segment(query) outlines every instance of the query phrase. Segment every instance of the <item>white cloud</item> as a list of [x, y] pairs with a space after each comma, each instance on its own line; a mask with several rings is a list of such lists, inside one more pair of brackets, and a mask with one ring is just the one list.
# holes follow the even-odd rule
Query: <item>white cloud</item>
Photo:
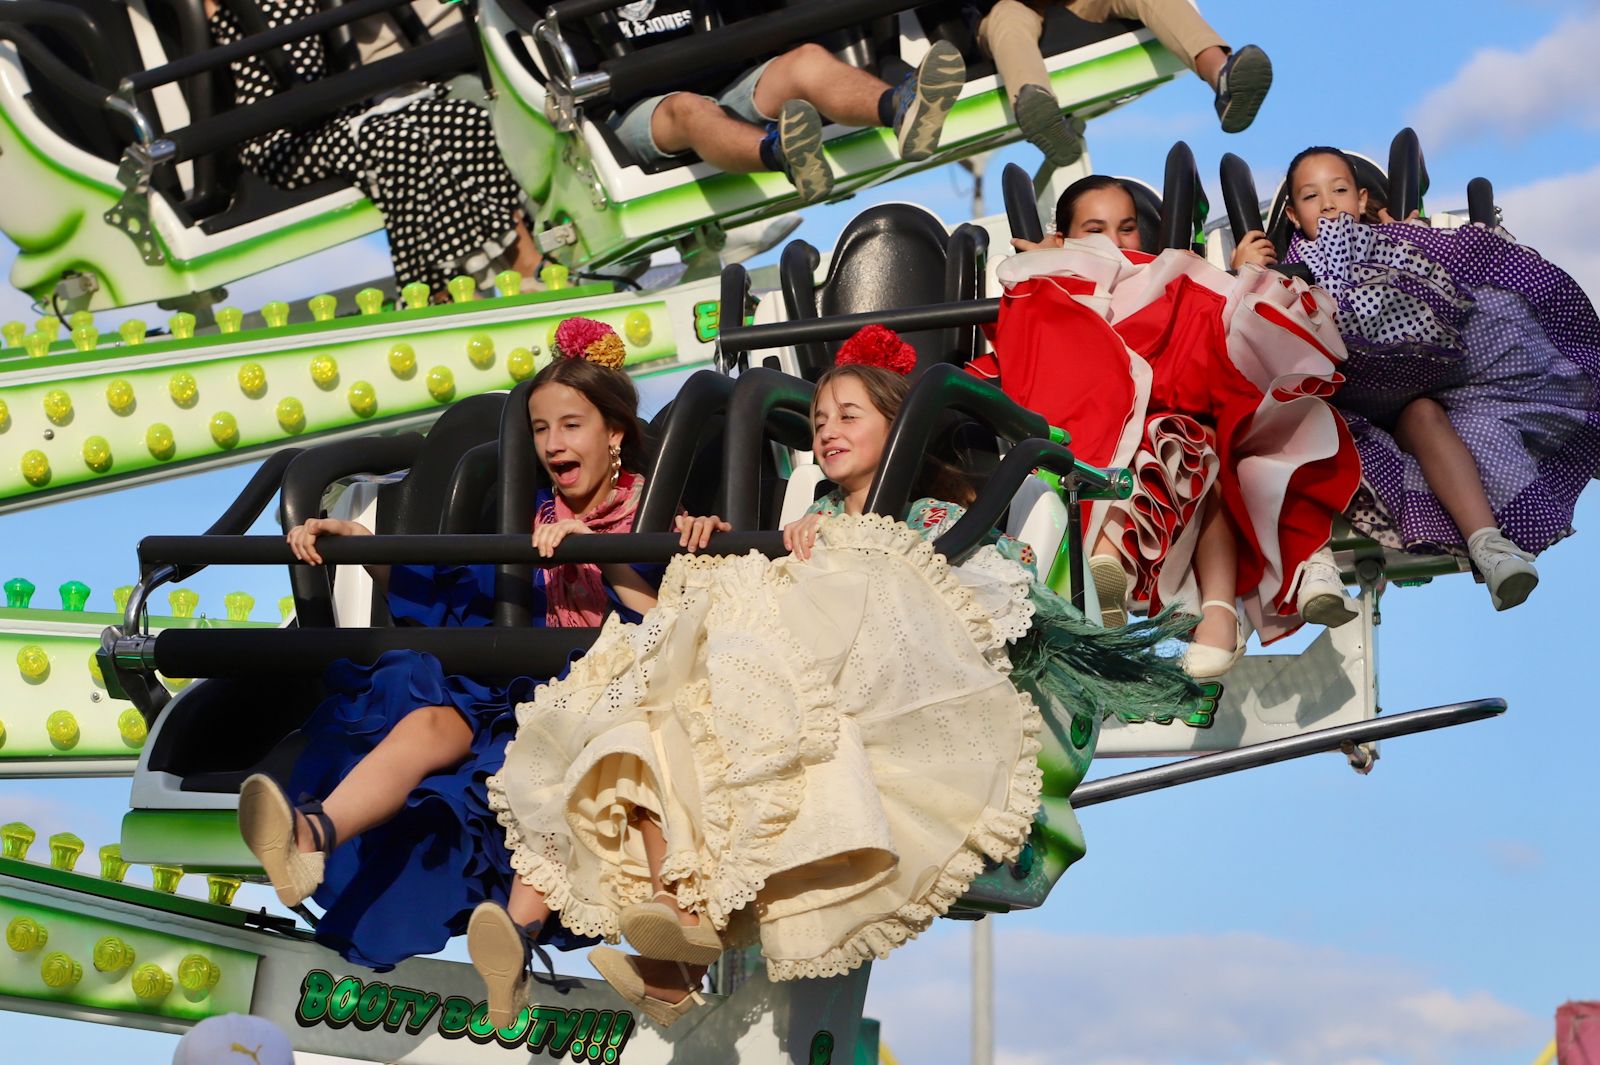
[[1571, 274], [1592, 300], [1600, 301], [1600, 215], [1586, 208], [1600, 182], [1600, 164], [1586, 171], [1548, 178], [1531, 184], [1497, 192], [1496, 199], [1503, 212], [1505, 226], [1523, 243], [1533, 248]]
[[[999, 1065], [1210, 1065], [1426, 1065], [1501, 1058], [1541, 1042], [1544, 1023], [1482, 991], [1463, 992], [1443, 987], [1405, 961], [1247, 934], [1128, 937], [1006, 931], [1002, 924], [996, 934], [996, 1060]], [[900, 1061], [929, 1065], [956, 1065], [967, 1060], [967, 944], [965, 935], [941, 931], [932, 941], [909, 949], [919, 957], [876, 966], [866, 1011], [881, 1020], [883, 1037]]]
[[1569, 18], [1521, 52], [1492, 48], [1477, 51], [1447, 83], [1431, 91], [1416, 108], [1412, 122], [1426, 145], [1440, 146], [1489, 134], [1515, 139], [1569, 120], [1590, 127], [1600, 127], [1600, 94], [1595, 91], [1594, 57], [1600, 53], [1600, 12], [1600, 7]]

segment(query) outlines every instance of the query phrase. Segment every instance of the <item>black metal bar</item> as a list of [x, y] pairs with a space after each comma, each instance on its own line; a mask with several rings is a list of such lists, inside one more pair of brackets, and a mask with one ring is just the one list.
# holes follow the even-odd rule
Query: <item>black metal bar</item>
[[1421, 207], [1423, 166], [1418, 136], [1412, 128], [1406, 127], [1397, 134], [1391, 143], [1388, 165], [1389, 211], [1395, 220], [1404, 220]]
[[739, 327], [722, 331], [721, 344], [725, 353], [795, 345], [810, 341], [843, 340], [868, 324], [881, 324], [902, 333], [990, 323], [998, 320], [999, 299], [988, 299], [968, 302], [943, 304]]
[[[536, 487], [543, 482], [545, 474], [534, 447], [528, 406], [533, 388], [533, 380], [516, 384], [507, 398], [500, 420], [497, 491], [498, 533], [527, 539], [534, 525]], [[507, 561], [496, 566], [493, 624], [498, 627], [524, 628], [532, 624], [532, 570], [528, 565]]]
[[809, 415], [814, 386], [808, 382], [769, 368], [756, 366], [738, 377], [729, 405], [723, 456], [722, 494], [718, 512], [737, 530], [757, 529], [760, 521], [760, 454], [770, 437], [770, 421], [775, 414], [786, 411], [803, 419], [803, 427], [795, 430], [805, 438], [783, 440], [793, 448], [806, 449], [809, 445]]
[[200, 73], [219, 69], [235, 61], [263, 53], [270, 49], [314, 35], [411, 2], [411, 0], [351, 0], [335, 8], [318, 12], [307, 17], [248, 36], [227, 45], [218, 47], [131, 75], [125, 82], [136, 91], [144, 91]]
[[[553, 566], [568, 563], [664, 563], [681, 552], [676, 532], [569, 537], [550, 558], [540, 558], [528, 535], [505, 534], [384, 535], [324, 538], [317, 543], [318, 552], [328, 564], [488, 564], [518, 562], [539, 566]], [[306, 565], [295, 558], [284, 539], [277, 536], [149, 536], [140, 541], [139, 556], [146, 568], [165, 563], [189, 565]], [[779, 531], [717, 533], [702, 554], [745, 554], [754, 550], [774, 558], [786, 554]]]
[[1101, 471], [1080, 465], [1067, 447], [1043, 438], [1034, 437], [1017, 442], [1007, 453], [961, 519], [938, 542], [940, 551], [954, 564], [964, 562], [981, 544], [984, 536], [997, 526], [1022, 483], [1039, 467], [1057, 473], [1069, 484], [1082, 480], [1103, 488], [1111, 488], [1111, 480]]
[[117, 66], [106, 43], [105, 35], [92, 17], [81, 9], [47, 0], [10, 0], [0, 5], [0, 21], [28, 26], [45, 26], [63, 33], [80, 49], [88, 63], [92, 81], [102, 84], [107, 84]]
[[1256, 187], [1248, 164], [1240, 157], [1232, 153], [1225, 153], [1220, 162], [1220, 177], [1223, 200], [1234, 242], [1239, 243], [1248, 232], [1264, 230]]
[[436, 81], [472, 67], [479, 45], [469, 34], [452, 34], [421, 48], [300, 86], [172, 132], [165, 138], [175, 146], [171, 162], [183, 162], [237, 144], [276, 129], [291, 128], [310, 119], [322, 117], [344, 106], [366, 100], [382, 91], [405, 84]]
[[1468, 182], [1467, 189], [1469, 220], [1474, 223], [1492, 227], [1498, 224], [1493, 186], [1489, 179], [1482, 177], [1477, 177]]
[[865, 505], [867, 512], [901, 517], [909, 502], [909, 494], [924, 461], [932, 436], [944, 411], [951, 410], [971, 416], [1008, 442], [1048, 437], [1050, 427], [1041, 415], [1020, 406], [999, 390], [949, 364], [930, 366], [912, 387], [890, 431], [879, 467]]
[[[646, 480], [634, 527], [640, 533], [668, 531], [682, 496], [705, 432], [719, 415], [725, 414], [734, 392], [735, 380], [713, 370], [699, 370], [688, 378], [672, 401], [664, 422], [660, 427], [656, 461]], [[724, 286], [726, 290], [728, 273], [724, 271]]]
[[720, 290], [718, 340], [717, 348], [719, 361], [718, 368], [726, 373], [737, 367], [743, 370], [744, 364], [739, 360], [727, 360], [723, 358], [720, 337], [730, 324], [734, 327], [743, 327], [747, 311], [754, 309], [749, 306], [751, 285], [748, 271], [741, 264], [730, 264], [723, 268], [720, 280]]
[[675, 42], [668, 48], [648, 48], [600, 63], [600, 70], [610, 77], [610, 92], [614, 97], [632, 99], [654, 91], [668, 91], [682, 84], [687, 75], [712, 68], [734, 66], [763, 55], [784, 50], [793, 44], [832, 30], [855, 27], [880, 16], [894, 14], [914, 6], [909, 0], [834, 0], [830, 3], [807, 3], [780, 9]]
[[22, 56], [36, 67], [46, 83], [35, 87], [36, 91], [62, 90], [92, 108], [103, 108], [111, 92], [105, 88], [84, 77], [61, 60], [30, 33], [16, 26], [0, 23], [0, 40], [10, 40]]
[[1508, 704], [1501, 698], [1486, 698], [1375, 718], [1221, 752], [1202, 755], [1145, 770], [1100, 779], [1077, 786], [1071, 797], [1072, 807], [1079, 808], [1310, 755], [1341, 750], [1347, 747], [1496, 717], [1504, 713]]
[[1009, 226], [1012, 237], [1036, 243], [1043, 241], [1044, 233], [1032, 180], [1026, 171], [1016, 163], [1008, 163], [1002, 173], [1002, 188]]
[[444, 533], [463, 533], [472, 532], [482, 516], [485, 503], [496, 481], [498, 470], [498, 441], [488, 441], [468, 449], [458, 461], [447, 488], [440, 529]]
[[1194, 244], [1196, 207], [1200, 200], [1200, 183], [1193, 153], [1187, 144], [1181, 140], [1174, 143], [1167, 156], [1165, 164], [1159, 237], [1162, 248], [1188, 249]]

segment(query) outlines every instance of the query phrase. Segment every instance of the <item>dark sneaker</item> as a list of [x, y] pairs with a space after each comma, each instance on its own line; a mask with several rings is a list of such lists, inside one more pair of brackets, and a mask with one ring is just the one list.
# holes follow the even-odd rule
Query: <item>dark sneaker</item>
[[1246, 45], [1230, 55], [1219, 74], [1216, 92], [1215, 107], [1224, 133], [1240, 133], [1250, 126], [1271, 86], [1273, 77], [1271, 62], [1265, 52], [1255, 45]]
[[1047, 88], [1029, 83], [1018, 92], [1014, 110], [1020, 130], [1028, 141], [1040, 150], [1048, 161], [1059, 168], [1078, 162], [1083, 153], [1085, 124], [1080, 118], [1063, 114], [1056, 98]]
[[769, 126], [763, 157], [770, 155], [777, 159], [781, 170], [792, 182], [804, 203], [810, 204], [825, 199], [832, 190], [834, 181], [831, 170], [822, 153], [822, 120], [812, 104], [798, 100], [790, 100], [783, 105], [776, 121]]
[[917, 68], [894, 91], [894, 125], [900, 157], [907, 161], [918, 161], [928, 158], [936, 151], [944, 122], [965, 83], [965, 66], [959, 50], [946, 40], [934, 44]]

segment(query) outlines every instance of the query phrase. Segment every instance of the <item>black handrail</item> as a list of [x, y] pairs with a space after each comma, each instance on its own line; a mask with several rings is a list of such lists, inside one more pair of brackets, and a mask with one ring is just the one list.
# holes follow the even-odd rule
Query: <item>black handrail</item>
[[635, 531], [643, 533], [668, 531], [685, 488], [704, 432], [714, 417], [726, 411], [735, 390], [735, 379], [712, 370], [699, 370], [687, 379], [674, 398], [664, 423], [660, 428], [656, 459], [646, 480], [635, 521]]
[[723, 268], [720, 281], [718, 340], [717, 348], [719, 360], [719, 368], [725, 372], [730, 371], [736, 366], [743, 368], [744, 363], [737, 359], [730, 360], [724, 359], [721, 338], [731, 324], [736, 328], [743, 327], [746, 313], [751, 310], [750, 303], [751, 284], [748, 272], [741, 264], [729, 264]]
[[[382, 535], [327, 538], [318, 542], [318, 552], [328, 564], [392, 565], [433, 563], [443, 565], [493, 564], [512, 561], [542, 568], [570, 563], [665, 563], [682, 551], [677, 532], [570, 537], [557, 547], [550, 558], [541, 557], [527, 534], [486, 534]], [[295, 558], [283, 536], [196, 536], [156, 535], [141, 539], [137, 552], [142, 566], [177, 565], [285, 565], [301, 569], [315, 568]], [[715, 533], [703, 554], [745, 554], [754, 550], [774, 558], [786, 554], [780, 532], [760, 531]]]
[[[753, 530], [760, 524], [760, 453], [777, 426], [781, 442], [800, 451], [810, 446], [809, 406], [815, 389], [811, 383], [773, 369], [758, 366], [739, 375], [729, 404], [723, 459], [722, 493], [718, 511], [736, 530]], [[790, 422], [784, 426], [781, 417], [788, 413]]]
[[66, 35], [83, 54], [89, 65], [90, 81], [110, 85], [117, 65], [106, 43], [105, 35], [92, 17], [81, 9], [48, 0], [9, 0], [0, 5], [0, 21], [31, 27], [37, 25], [49, 27]]
[[50, 89], [62, 91], [93, 108], [103, 108], [112, 92], [71, 68], [33, 35], [17, 26], [0, 23], [0, 40], [7, 40], [13, 43], [21, 55], [38, 69]]
[[824, 318], [725, 328], [721, 332], [721, 345], [724, 352], [739, 352], [795, 345], [809, 341], [844, 340], [866, 325], [879, 324], [903, 333], [993, 322], [998, 320], [999, 299], [982, 300], [833, 316]]

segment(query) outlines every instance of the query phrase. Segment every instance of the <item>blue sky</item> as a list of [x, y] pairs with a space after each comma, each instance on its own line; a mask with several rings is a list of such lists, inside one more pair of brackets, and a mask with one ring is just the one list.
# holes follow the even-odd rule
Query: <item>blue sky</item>
[[[1497, 616], [1482, 588], [1464, 577], [1391, 592], [1383, 601], [1381, 705], [1394, 712], [1485, 695], [1506, 696], [1512, 709], [1503, 720], [1387, 743], [1377, 769], [1364, 779], [1330, 756], [1085, 810], [1090, 850], [1042, 910], [997, 921], [998, 1060], [1004, 1065], [1424, 1065], [1530, 1061], [1550, 1037], [1553, 1009], [1566, 998], [1600, 997], [1597, 830], [1600, 784], [1589, 763], [1600, 744], [1595, 698], [1581, 666], [1594, 646], [1584, 620], [1600, 588], [1593, 562], [1600, 496], [1591, 490], [1575, 520], [1583, 535], [1553, 547], [1540, 561], [1543, 584], [1523, 608]], [[1395, 129], [1416, 125], [1428, 156], [1434, 209], [1461, 206], [1470, 177], [1494, 179], [1508, 227], [1600, 294], [1600, 223], [1589, 202], [1600, 181], [1600, 4], [1534, 0], [1520, 3], [1207, 4], [1207, 13], [1227, 39], [1263, 44], [1274, 57], [1278, 82], [1254, 128], [1233, 138], [1217, 133], [1208, 93], [1187, 78], [1095, 124], [1090, 141], [1099, 170], [1156, 178], [1171, 140], [1188, 139], [1214, 196], [1216, 159], [1231, 150], [1252, 162], [1265, 194], [1292, 153], [1310, 143], [1334, 143], [1382, 156]], [[46, 591], [72, 577], [92, 585], [94, 607], [109, 608], [111, 587], [130, 581], [140, 535], [201, 530], [249, 472], [233, 469], [0, 518], [0, 561]], [[942, 923], [921, 942], [875, 968], [869, 1006], [904, 1065], [952, 1065], [966, 1060], [966, 926]], [[113, 838], [126, 783], [0, 783], [0, 821], [23, 815], [45, 832], [70, 827], [93, 845]], [[172, 1038], [7, 1015], [2, 1026], [23, 1060], [166, 1062]], [[952, 222], [966, 216], [971, 179], [950, 167], [810, 214], [799, 234], [822, 248], [857, 210], [883, 199], [921, 201]], [[203, 610], [237, 587], [254, 592], [263, 618], [286, 584], [280, 573], [235, 571], [198, 577]], [[373, 243], [304, 272], [305, 276], [348, 277], [349, 255], [373, 256]], [[1030, 155], [1016, 148], [990, 160], [990, 210], [998, 210], [998, 166]], [[269, 278], [259, 299], [293, 294]], [[1102, 761], [1098, 774], [1135, 768]]]

